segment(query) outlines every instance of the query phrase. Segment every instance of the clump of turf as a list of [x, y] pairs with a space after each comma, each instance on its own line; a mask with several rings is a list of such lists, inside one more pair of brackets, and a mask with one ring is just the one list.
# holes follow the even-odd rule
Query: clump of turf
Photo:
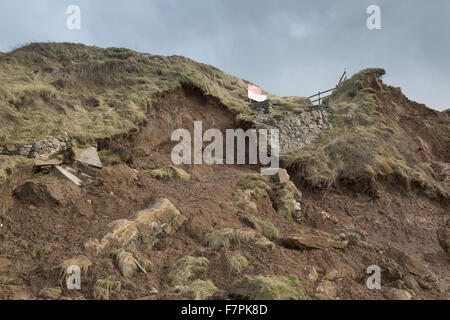
[[297, 276], [274, 276], [270, 277], [256, 276], [247, 276], [242, 279], [235, 282], [230, 289], [230, 294], [233, 298], [249, 300], [306, 300], [306, 298], [300, 287], [299, 281]]
[[219, 290], [212, 281], [208, 280], [199, 280], [197, 279], [188, 285], [176, 287], [174, 290], [178, 295], [180, 297], [184, 299], [193, 300], [206, 300], [215, 295]]
[[148, 173], [153, 177], [160, 180], [165, 180], [178, 179], [186, 181], [190, 181], [191, 177], [187, 172], [182, 169], [172, 166], [167, 166], [162, 168], [153, 170], [149, 170]]
[[110, 278], [106, 279], [99, 279], [95, 284], [93, 290], [93, 296], [95, 300], [110, 300], [110, 298], [118, 294], [119, 293], [121, 289], [121, 285], [120, 281], [116, 281]]
[[204, 279], [208, 271], [209, 266], [209, 262], [207, 258], [199, 257], [185, 256], [174, 263], [171, 268], [168, 278], [169, 282], [171, 286], [181, 286], [186, 285], [196, 279]]
[[248, 217], [244, 218], [244, 223], [250, 227], [254, 229], [268, 239], [273, 240], [277, 239], [279, 235], [279, 231], [272, 223], [258, 218], [253, 216]]
[[177, 294], [181, 298], [187, 299], [202, 300], [208, 299], [219, 291], [212, 281], [205, 279], [208, 271], [209, 265], [208, 259], [200, 257], [185, 256], [172, 264], [168, 279], [173, 292]]
[[61, 273], [60, 282], [65, 284], [66, 281], [69, 275], [67, 272], [69, 267], [74, 266], [75, 266], [79, 267], [82, 274], [86, 275], [92, 265], [92, 261], [88, 258], [85, 256], [79, 256], [68, 259], [61, 264], [59, 268]]
[[237, 190], [236, 195], [240, 200], [250, 201], [252, 196], [256, 195], [263, 196], [267, 196], [270, 191], [271, 191], [271, 187], [266, 183], [269, 181], [268, 177], [257, 174], [244, 174], [239, 176], [241, 180], [240, 185], [243, 187]]
[[118, 163], [126, 162], [130, 160], [130, 156], [127, 152], [123, 151], [115, 151], [107, 149], [98, 152], [99, 158], [103, 161], [105, 162]]
[[228, 248], [233, 245], [237, 245], [257, 241], [257, 234], [252, 231], [247, 231], [227, 228], [221, 230], [215, 231], [211, 233], [207, 234], [204, 241], [206, 246], [213, 249], [222, 248]]
[[39, 293], [39, 296], [44, 299], [51, 300], [59, 300], [59, 297], [60, 299], [62, 293], [62, 289], [57, 287], [53, 288], [46, 288], [42, 289]]
[[34, 247], [31, 253], [31, 256], [33, 260], [40, 260], [44, 257], [46, 253], [46, 249], [40, 246], [35, 246], [37, 247]]
[[281, 183], [279, 187], [275, 191], [272, 195], [272, 199], [276, 209], [279, 214], [287, 219], [292, 219], [295, 215], [294, 206], [295, 198], [299, 193], [298, 189], [292, 181], [291, 181]]
[[248, 267], [249, 263], [247, 259], [245, 257], [238, 253], [232, 253], [227, 259], [227, 266], [230, 272], [234, 274], [238, 274], [242, 272], [244, 269]]
[[228, 248], [237, 246], [243, 244], [252, 244], [265, 250], [269, 251], [275, 248], [274, 243], [263, 237], [258, 236], [256, 232], [252, 231], [248, 231], [228, 228], [216, 231], [215, 231], [206, 235], [204, 242], [206, 246], [212, 249]]

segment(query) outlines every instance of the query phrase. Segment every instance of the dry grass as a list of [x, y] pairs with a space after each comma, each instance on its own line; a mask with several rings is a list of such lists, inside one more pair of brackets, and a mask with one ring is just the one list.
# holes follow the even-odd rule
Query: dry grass
[[265, 237], [270, 240], [274, 240], [278, 238], [279, 234], [279, 230], [270, 222], [261, 219], [254, 216], [251, 216], [244, 219], [246, 224], [253, 228], [260, 233]]
[[242, 272], [244, 269], [248, 267], [249, 263], [247, 259], [245, 257], [238, 253], [232, 253], [227, 259], [227, 266], [230, 272], [234, 274], [238, 274]]
[[306, 300], [306, 297], [300, 288], [299, 279], [295, 276], [274, 276], [270, 277], [256, 276], [245, 276], [244, 278], [234, 283], [231, 289], [231, 294], [235, 297], [240, 299], [261, 300]]
[[228, 248], [231, 246], [254, 242], [259, 238], [256, 233], [252, 231], [247, 231], [227, 228], [225, 229], [219, 230], [206, 235], [205, 240], [205, 245], [210, 248], [214, 249], [223, 248]]
[[118, 281], [113, 280], [112, 278], [107, 278], [109, 279], [99, 279], [95, 284], [93, 290], [93, 298], [96, 300], [109, 300], [119, 293], [121, 289], [121, 283]]
[[204, 280], [208, 271], [209, 267], [209, 263], [208, 259], [200, 257], [185, 256], [172, 264], [170, 272], [168, 278], [171, 286], [183, 286], [187, 285], [193, 281], [199, 279]]
[[167, 180], [178, 179], [186, 181], [190, 181], [191, 177], [187, 172], [180, 168], [179, 168], [172, 166], [167, 166], [162, 168], [148, 171], [149, 174], [153, 177], [160, 180]]

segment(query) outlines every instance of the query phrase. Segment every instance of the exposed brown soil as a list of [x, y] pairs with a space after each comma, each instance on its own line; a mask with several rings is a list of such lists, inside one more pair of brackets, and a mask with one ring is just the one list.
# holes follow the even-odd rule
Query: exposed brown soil
[[[450, 286], [449, 257], [439, 243], [437, 231], [445, 225], [448, 218], [448, 206], [420, 195], [386, 187], [374, 198], [344, 191], [322, 192], [304, 191], [303, 204], [304, 218], [301, 224], [290, 221], [277, 214], [269, 197], [259, 196], [255, 200], [259, 210], [251, 212], [237, 208], [234, 193], [242, 184], [241, 174], [260, 172], [256, 166], [183, 166], [192, 176], [192, 181], [161, 181], [150, 177], [144, 170], [171, 165], [170, 154], [174, 143], [170, 142], [170, 135], [174, 129], [185, 128], [192, 131], [194, 120], [202, 120], [204, 130], [211, 128], [227, 129], [235, 127], [233, 116], [214, 99], [200, 95], [197, 91], [183, 89], [163, 97], [140, 132], [110, 141], [102, 141], [99, 147], [126, 151], [131, 154], [126, 163], [108, 163], [100, 170], [94, 184], [80, 188], [51, 174], [34, 174], [30, 168], [23, 170], [2, 187], [2, 204], [4, 211], [0, 222], [5, 225], [0, 230], [0, 276], [11, 279], [0, 284], [0, 299], [38, 299], [40, 290], [47, 287], [62, 286], [64, 298], [93, 298], [92, 291], [95, 281], [113, 276], [122, 283], [122, 289], [115, 299], [169, 299], [178, 297], [170, 290], [167, 279], [169, 268], [174, 261], [186, 255], [206, 257], [211, 261], [208, 277], [222, 292], [217, 298], [228, 298], [227, 292], [231, 284], [241, 276], [228, 273], [225, 257], [232, 251], [238, 251], [248, 259], [250, 265], [243, 274], [258, 275], [297, 275], [303, 290], [310, 300], [322, 298], [315, 289], [324, 278], [333, 281], [340, 299], [385, 299], [391, 287], [403, 288], [406, 276], [416, 278], [420, 285], [414, 292], [413, 299], [448, 299]], [[138, 273], [131, 279], [123, 278], [108, 254], [94, 256], [85, 250], [83, 245], [89, 238], [99, 238], [104, 234], [106, 225], [114, 220], [126, 218], [138, 211], [147, 208], [155, 199], [161, 197], [168, 198], [189, 221], [178, 232], [161, 240], [154, 249], [145, 253], [153, 265], [148, 274]], [[230, 249], [210, 250], [204, 246], [203, 239], [207, 233], [224, 228], [249, 229], [241, 220], [250, 214], [273, 223], [280, 231], [281, 236], [312, 232], [314, 228], [337, 236], [342, 233], [343, 226], [360, 234], [367, 233], [367, 243], [353, 239], [345, 249], [310, 250], [300, 251], [287, 249], [277, 244], [273, 251], [268, 252], [249, 244]], [[443, 116], [427, 109], [410, 107], [395, 125], [396, 130], [403, 130], [405, 135], [420, 136], [421, 140], [410, 138], [424, 154], [424, 160], [449, 164], [449, 147], [433, 139], [439, 128], [429, 129], [420, 121]], [[94, 262], [88, 274], [82, 274], [82, 291], [68, 291], [59, 283], [61, 270], [57, 267], [67, 259], [84, 254]], [[403, 265], [397, 265], [386, 253], [394, 245], [427, 265], [437, 277], [432, 281], [426, 281], [408, 273]], [[366, 268], [371, 265], [378, 265], [383, 269], [382, 290], [368, 290], [366, 286]], [[390, 108], [403, 108], [404, 102], [392, 92], [394, 104], [389, 104]], [[143, 149], [145, 156], [133, 156], [132, 149]], [[318, 271], [318, 279], [310, 278], [311, 266]], [[38, 247], [45, 249], [39, 257], [32, 253]], [[29, 190], [37, 185], [45, 190]], [[23, 186], [31, 178], [33, 183]], [[441, 125], [449, 125], [446, 119]]]

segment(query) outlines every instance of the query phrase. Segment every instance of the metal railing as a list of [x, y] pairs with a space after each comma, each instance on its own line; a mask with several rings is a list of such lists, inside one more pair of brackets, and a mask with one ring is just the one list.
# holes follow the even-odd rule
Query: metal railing
[[[336, 87], [334, 88], [323, 91], [322, 92], [320, 91], [316, 94], [313, 95], [307, 98], [310, 99], [315, 97], [319, 97], [316, 99], [311, 101], [314, 105], [317, 101], [319, 106], [323, 100], [332, 95], [332, 93], [342, 82], [347, 75], [346, 69], [340, 79]], [[328, 93], [330, 92], [332, 92], [324, 97], [320, 95], [322, 95]]]

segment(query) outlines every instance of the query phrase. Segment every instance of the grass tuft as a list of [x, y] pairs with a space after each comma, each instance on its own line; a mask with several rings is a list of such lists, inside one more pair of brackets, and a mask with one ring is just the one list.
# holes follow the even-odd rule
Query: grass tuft
[[275, 276], [271, 277], [255, 276], [247, 276], [242, 279], [235, 282], [231, 289], [232, 296], [240, 299], [261, 300], [306, 300], [306, 297], [302, 291], [297, 276]]
[[227, 266], [230, 272], [234, 274], [238, 274], [242, 272], [244, 269], [248, 267], [249, 263], [247, 259], [243, 256], [238, 253], [232, 253], [227, 259]]

